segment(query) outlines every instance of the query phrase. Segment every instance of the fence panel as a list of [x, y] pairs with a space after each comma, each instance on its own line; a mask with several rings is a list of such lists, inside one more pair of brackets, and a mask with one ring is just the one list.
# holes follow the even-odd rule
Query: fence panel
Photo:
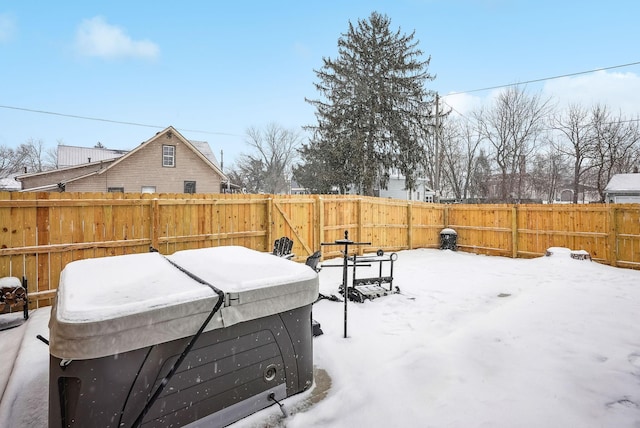
[[616, 247], [615, 250], [615, 265], [623, 267], [640, 269], [640, 210], [638, 205], [632, 204], [612, 205], [614, 222], [614, 230], [616, 235], [615, 242]]
[[362, 219], [361, 223], [362, 227], [363, 235], [362, 241], [371, 242], [371, 246], [362, 248], [363, 251], [368, 252], [380, 249], [387, 251], [401, 250], [409, 248], [408, 237], [408, 205], [406, 201], [398, 201], [383, 199], [368, 198], [362, 200]]
[[456, 230], [458, 247], [466, 251], [483, 254], [510, 256], [513, 251], [513, 245], [512, 206], [508, 205], [456, 205], [448, 206], [448, 221], [447, 226]]
[[428, 203], [412, 202], [410, 205], [411, 209], [408, 215], [411, 223], [407, 233], [410, 233], [410, 248], [439, 248], [440, 232], [446, 226], [445, 217], [447, 206], [441, 205], [436, 205]]
[[255, 198], [247, 196], [239, 198], [234, 195], [199, 195], [195, 197], [190, 195], [161, 195], [158, 200], [154, 223], [152, 241], [157, 242], [158, 250], [166, 255], [176, 251], [210, 246], [239, 245], [264, 251], [269, 247], [266, 241], [267, 216], [266, 212], [268, 199], [264, 197]]
[[592, 259], [606, 262], [608, 258], [609, 246], [609, 206], [597, 204], [587, 205], [572, 205], [526, 205], [517, 207], [518, 217], [517, 223], [518, 245], [518, 256], [529, 257], [544, 255], [547, 248], [554, 247], [566, 247], [572, 249], [583, 249], [589, 252]]

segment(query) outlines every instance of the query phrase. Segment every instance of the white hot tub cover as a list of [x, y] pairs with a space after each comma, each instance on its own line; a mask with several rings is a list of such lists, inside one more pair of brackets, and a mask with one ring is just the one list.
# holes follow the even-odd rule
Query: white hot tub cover
[[205, 329], [210, 330], [290, 310], [313, 303], [318, 297], [318, 274], [305, 265], [243, 247], [229, 246], [180, 251], [166, 257], [158, 253], [148, 253], [80, 260], [68, 264], [63, 270], [50, 321], [50, 354], [62, 359], [90, 359], [121, 353], [193, 335], [203, 323], [218, 300], [218, 295], [207, 285], [184, 273], [181, 269], [225, 292], [225, 303]]

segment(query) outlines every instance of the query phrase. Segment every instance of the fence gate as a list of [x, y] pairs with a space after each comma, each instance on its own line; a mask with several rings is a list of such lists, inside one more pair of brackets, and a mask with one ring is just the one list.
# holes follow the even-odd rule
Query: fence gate
[[316, 213], [315, 204], [315, 199], [289, 198], [279, 198], [276, 200], [272, 200], [271, 217], [271, 235], [272, 241], [285, 235], [294, 241], [293, 250], [297, 260], [302, 260], [311, 255], [319, 248], [319, 244], [315, 242], [314, 235], [314, 224], [317, 224], [315, 217]]

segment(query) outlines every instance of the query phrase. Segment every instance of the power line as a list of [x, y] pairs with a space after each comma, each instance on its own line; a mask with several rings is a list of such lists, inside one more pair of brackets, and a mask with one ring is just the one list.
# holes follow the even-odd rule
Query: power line
[[598, 71], [602, 71], [632, 66], [640, 64], [640, 60], [639, 62], [635, 62], [607, 67], [584, 71], [536, 79], [531, 80], [517, 83], [513, 83], [494, 86], [458, 92], [455, 92], [442, 96], [445, 97], [478, 92], [509, 87], [522, 85], [526, 84], [558, 79], [566, 77], [570, 77], [587, 74], [593, 73]]
[[[152, 125], [134, 122], [122, 121], [100, 118], [55, 112], [11, 106], [0, 105], [0, 108], [23, 111], [34, 113], [45, 114], [64, 117], [86, 120], [98, 121], [102, 122], [126, 125], [160, 129], [166, 128], [166, 126]], [[199, 130], [195, 130], [180, 128], [179, 131], [215, 135], [235, 136], [240, 137], [240, 135], [228, 133]]]
[[[640, 64], [640, 61], [585, 71], [571, 73], [549, 77], [541, 78], [517, 83], [513, 83], [451, 93], [441, 97], [448, 97], [458, 95], [478, 92], [539, 82], [587, 74], [602, 71], [632, 66]], [[27, 112], [52, 115], [56, 116], [118, 124], [151, 128], [158, 129], [163, 129], [167, 126], [152, 125], [135, 122], [123, 121], [85, 116], [70, 114], [12, 106], [0, 105], [0, 108], [23, 111]], [[208, 131], [204, 130], [195, 130], [180, 128], [179, 131], [215, 135], [242, 137], [241, 135], [229, 133]], [[447, 103], [445, 103], [455, 111], [464, 117], [464, 116]]]
[[445, 101], [443, 100], [441, 100], [443, 104], [447, 105], [451, 110], [455, 111], [458, 115], [469, 121], [471, 119], [461, 112]]

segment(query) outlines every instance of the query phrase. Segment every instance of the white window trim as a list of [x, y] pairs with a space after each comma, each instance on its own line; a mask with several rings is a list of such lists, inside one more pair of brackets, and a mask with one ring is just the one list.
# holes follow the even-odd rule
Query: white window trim
[[[163, 145], [162, 148], [162, 166], [165, 167], [175, 167], [176, 161], [175, 156], [176, 158], [176, 147], [173, 145]], [[170, 149], [171, 153], [166, 153], [165, 151], [166, 149]]]

